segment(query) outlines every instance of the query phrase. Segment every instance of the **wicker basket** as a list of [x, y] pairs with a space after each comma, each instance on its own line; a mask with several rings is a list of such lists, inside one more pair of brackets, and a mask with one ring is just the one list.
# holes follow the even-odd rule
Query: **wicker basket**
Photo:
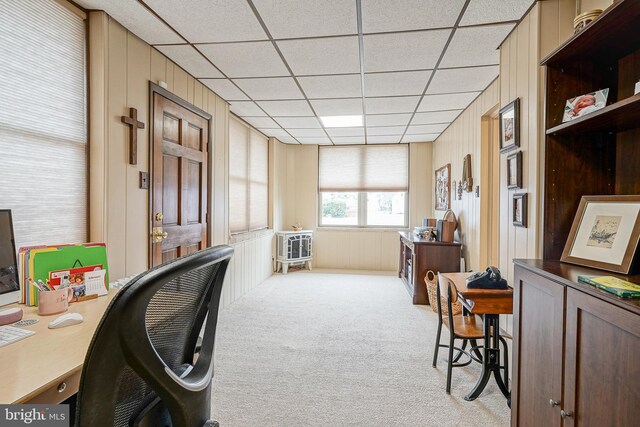
[[[436, 273], [430, 270], [428, 270], [425, 278], [425, 282], [427, 290], [429, 302], [433, 311], [437, 313], [437, 286], [438, 286]], [[445, 296], [441, 296], [441, 305], [442, 315], [448, 315], [448, 311], [447, 300]], [[460, 301], [456, 301], [456, 302], [452, 304], [453, 315], [461, 314], [462, 310], [462, 306]]]

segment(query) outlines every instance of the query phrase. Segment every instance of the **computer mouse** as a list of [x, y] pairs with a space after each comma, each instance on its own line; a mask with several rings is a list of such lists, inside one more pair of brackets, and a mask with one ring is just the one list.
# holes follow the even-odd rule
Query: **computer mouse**
[[83, 316], [78, 313], [67, 313], [60, 316], [53, 320], [48, 324], [48, 328], [51, 329], [61, 328], [77, 324], [83, 322]]

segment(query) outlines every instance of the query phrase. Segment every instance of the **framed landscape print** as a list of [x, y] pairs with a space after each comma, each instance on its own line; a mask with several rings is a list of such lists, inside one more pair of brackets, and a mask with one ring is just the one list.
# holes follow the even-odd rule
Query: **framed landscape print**
[[499, 111], [500, 143], [500, 152], [502, 153], [516, 148], [520, 146], [519, 123], [519, 98], [517, 98]]
[[522, 151], [517, 152], [512, 154], [507, 157], [507, 185], [508, 189], [522, 188]]
[[436, 170], [435, 175], [436, 184], [435, 185], [435, 210], [446, 210], [450, 208], [450, 164], [448, 164]]
[[562, 256], [560, 261], [626, 274], [630, 273], [634, 257], [640, 238], [640, 195], [619, 195], [617, 196], [583, 196], [581, 200], [568, 237]]
[[512, 221], [513, 225], [526, 228], [527, 226], [527, 193], [520, 194], [513, 194], [513, 217]]

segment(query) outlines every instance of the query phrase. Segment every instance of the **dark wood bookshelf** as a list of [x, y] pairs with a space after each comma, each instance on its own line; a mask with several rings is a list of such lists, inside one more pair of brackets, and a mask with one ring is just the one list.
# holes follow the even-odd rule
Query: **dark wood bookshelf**
[[567, 133], [581, 134], [601, 131], [610, 132], [624, 131], [638, 127], [638, 123], [640, 120], [640, 93], [631, 97], [609, 105], [602, 109], [589, 114], [553, 127], [546, 131], [546, 135], [560, 135]]

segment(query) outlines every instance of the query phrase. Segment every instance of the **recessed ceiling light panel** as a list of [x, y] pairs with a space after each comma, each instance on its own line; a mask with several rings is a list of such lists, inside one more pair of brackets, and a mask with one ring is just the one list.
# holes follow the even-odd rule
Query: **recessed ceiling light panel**
[[325, 116], [319, 117], [325, 127], [327, 128], [348, 127], [363, 126], [363, 119], [362, 115], [345, 115], [341, 116]]

